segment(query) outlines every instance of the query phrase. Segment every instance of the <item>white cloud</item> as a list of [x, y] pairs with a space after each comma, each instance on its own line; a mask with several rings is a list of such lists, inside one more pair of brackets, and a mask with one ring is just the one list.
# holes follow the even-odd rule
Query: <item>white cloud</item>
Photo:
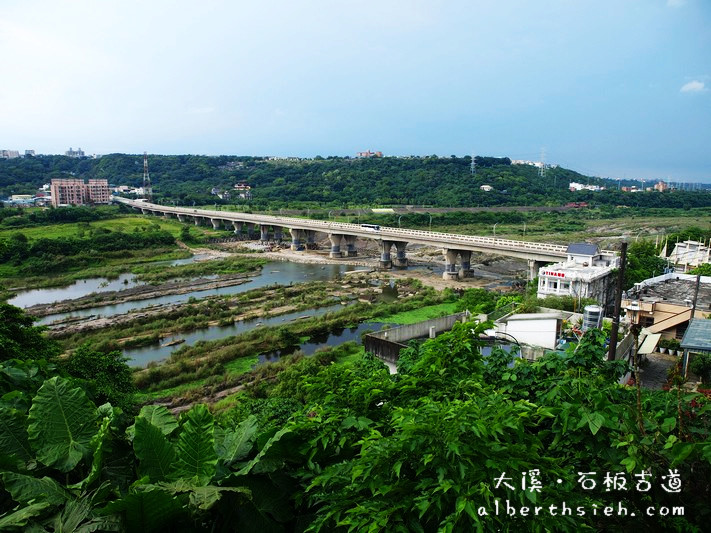
[[680, 92], [689, 92], [693, 93], [704, 92], [708, 90], [705, 86], [705, 83], [697, 80], [693, 80], [685, 84], [681, 87]]
[[676, 8], [684, 6], [686, 4], [686, 0], [667, 0], [667, 6], [670, 7]]

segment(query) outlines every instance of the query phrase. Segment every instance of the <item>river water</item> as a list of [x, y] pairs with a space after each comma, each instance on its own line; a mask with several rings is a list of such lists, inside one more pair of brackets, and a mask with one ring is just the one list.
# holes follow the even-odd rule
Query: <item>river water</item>
[[[314, 281], [326, 281], [335, 279], [345, 272], [359, 269], [356, 265], [338, 264], [328, 264], [324, 265], [316, 264], [274, 261], [265, 264], [260, 274], [247, 278], [247, 282], [240, 285], [196, 291], [177, 295], [170, 295], [149, 299], [96, 307], [71, 312], [48, 315], [38, 320], [37, 324], [49, 324], [56, 321], [74, 317], [85, 317], [90, 316], [105, 317], [151, 306], [186, 302], [192, 297], [202, 298], [207, 296], [236, 294], [254, 289], [276, 284], [285, 285]], [[33, 301], [30, 305], [37, 303]]]
[[[70, 285], [62, 287], [37, 289], [18, 292], [14, 297], [8, 300], [9, 304], [23, 308], [35, 305], [53, 303], [82, 297], [92, 293], [124, 290], [145, 284], [145, 282], [137, 281], [132, 273], [125, 273], [116, 278], [110, 280], [106, 278], [93, 278], [81, 279]], [[157, 265], [164, 264], [170, 266], [189, 264], [204, 257], [204, 255], [197, 254], [189, 258], [167, 261], [152, 262], [151, 265]]]

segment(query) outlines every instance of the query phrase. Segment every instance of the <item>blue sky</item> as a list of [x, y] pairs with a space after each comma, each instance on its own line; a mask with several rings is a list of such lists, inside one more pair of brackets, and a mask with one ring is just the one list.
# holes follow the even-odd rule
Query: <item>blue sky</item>
[[80, 146], [88, 153], [128, 152], [263, 155], [352, 155], [363, 149], [381, 150], [388, 155], [498, 155], [537, 160], [545, 147], [547, 161], [599, 176], [711, 182], [711, 1], [703, 0], [308, 1], [71, 1], [6, 0], [0, 13], [0, 148], [56, 153]]

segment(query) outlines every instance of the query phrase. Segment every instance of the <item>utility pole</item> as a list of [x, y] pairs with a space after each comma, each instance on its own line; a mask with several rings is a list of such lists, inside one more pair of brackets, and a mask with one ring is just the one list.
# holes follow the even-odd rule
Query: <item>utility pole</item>
[[627, 242], [622, 242], [620, 258], [620, 267], [618, 271], [618, 276], [615, 297], [615, 301], [613, 315], [613, 319], [610, 338], [610, 342], [607, 360], [610, 361], [614, 361], [616, 356], [616, 351], [618, 339], [619, 320], [620, 318], [622, 289], [624, 282], [624, 275], [626, 266]]
[[144, 162], [143, 185], [143, 195], [146, 200], [150, 202], [152, 201], [152, 188], [149, 175], [148, 169], [148, 165], [147, 152], [144, 152]]
[[545, 154], [545, 148], [541, 148], [541, 165], [539, 168], [539, 177], [544, 178], [546, 177], [546, 173]]

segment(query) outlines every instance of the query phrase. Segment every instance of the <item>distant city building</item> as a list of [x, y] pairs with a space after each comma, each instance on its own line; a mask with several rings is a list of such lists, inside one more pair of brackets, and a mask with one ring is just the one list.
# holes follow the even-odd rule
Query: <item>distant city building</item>
[[242, 182], [237, 184], [233, 187], [235, 192], [238, 197], [242, 199], [249, 200], [252, 198], [251, 187], [247, 184]]
[[592, 298], [602, 305], [607, 305], [609, 296], [613, 293], [610, 289], [615, 282], [610, 278], [614, 270], [619, 267], [619, 258], [613, 253], [601, 252], [597, 245], [585, 243], [570, 244], [567, 250], [567, 260], [556, 264], [546, 266], [539, 269], [538, 298], [544, 298], [548, 296], [572, 296], [579, 299], [586, 298]]
[[66, 152], [65, 153], [66, 156], [71, 157], [78, 158], [85, 157], [85, 153], [79, 147], [76, 151], [71, 148]]
[[359, 158], [370, 158], [374, 157], [379, 158], [383, 157], [383, 153], [380, 151], [373, 152], [369, 150], [365, 151], [356, 153], [356, 157]]
[[24, 154], [25, 156], [26, 157], [31, 156], [35, 156], [35, 150], [25, 150]]
[[537, 161], [523, 160], [511, 160], [511, 164], [514, 165], [527, 165], [534, 166], [538, 168], [542, 168], [544, 166], [544, 162]]
[[669, 189], [668, 185], [663, 181], [659, 181], [653, 186], [654, 190], [661, 192], [663, 192]]
[[52, 205], [55, 207], [71, 205], [102, 204], [109, 204], [111, 197], [107, 179], [91, 179], [86, 183], [80, 179], [52, 179], [51, 186]]
[[30, 200], [34, 197], [32, 195], [24, 194], [18, 194], [14, 195], [11, 195], [10, 199], [12, 200], [10, 201], [26, 200]]
[[14, 150], [8, 150], [2, 149], [4, 150], [0, 150], [0, 158], [9, 159], [17, 158], [20, 157], [19, 152], [20, 151]]
[[605, 190], [605, 188], [598, 185], [587, 185], [576, 182], [570, 182], [569, 189], [571, 192], [583, 190], [587, 190], [597, 192]]

